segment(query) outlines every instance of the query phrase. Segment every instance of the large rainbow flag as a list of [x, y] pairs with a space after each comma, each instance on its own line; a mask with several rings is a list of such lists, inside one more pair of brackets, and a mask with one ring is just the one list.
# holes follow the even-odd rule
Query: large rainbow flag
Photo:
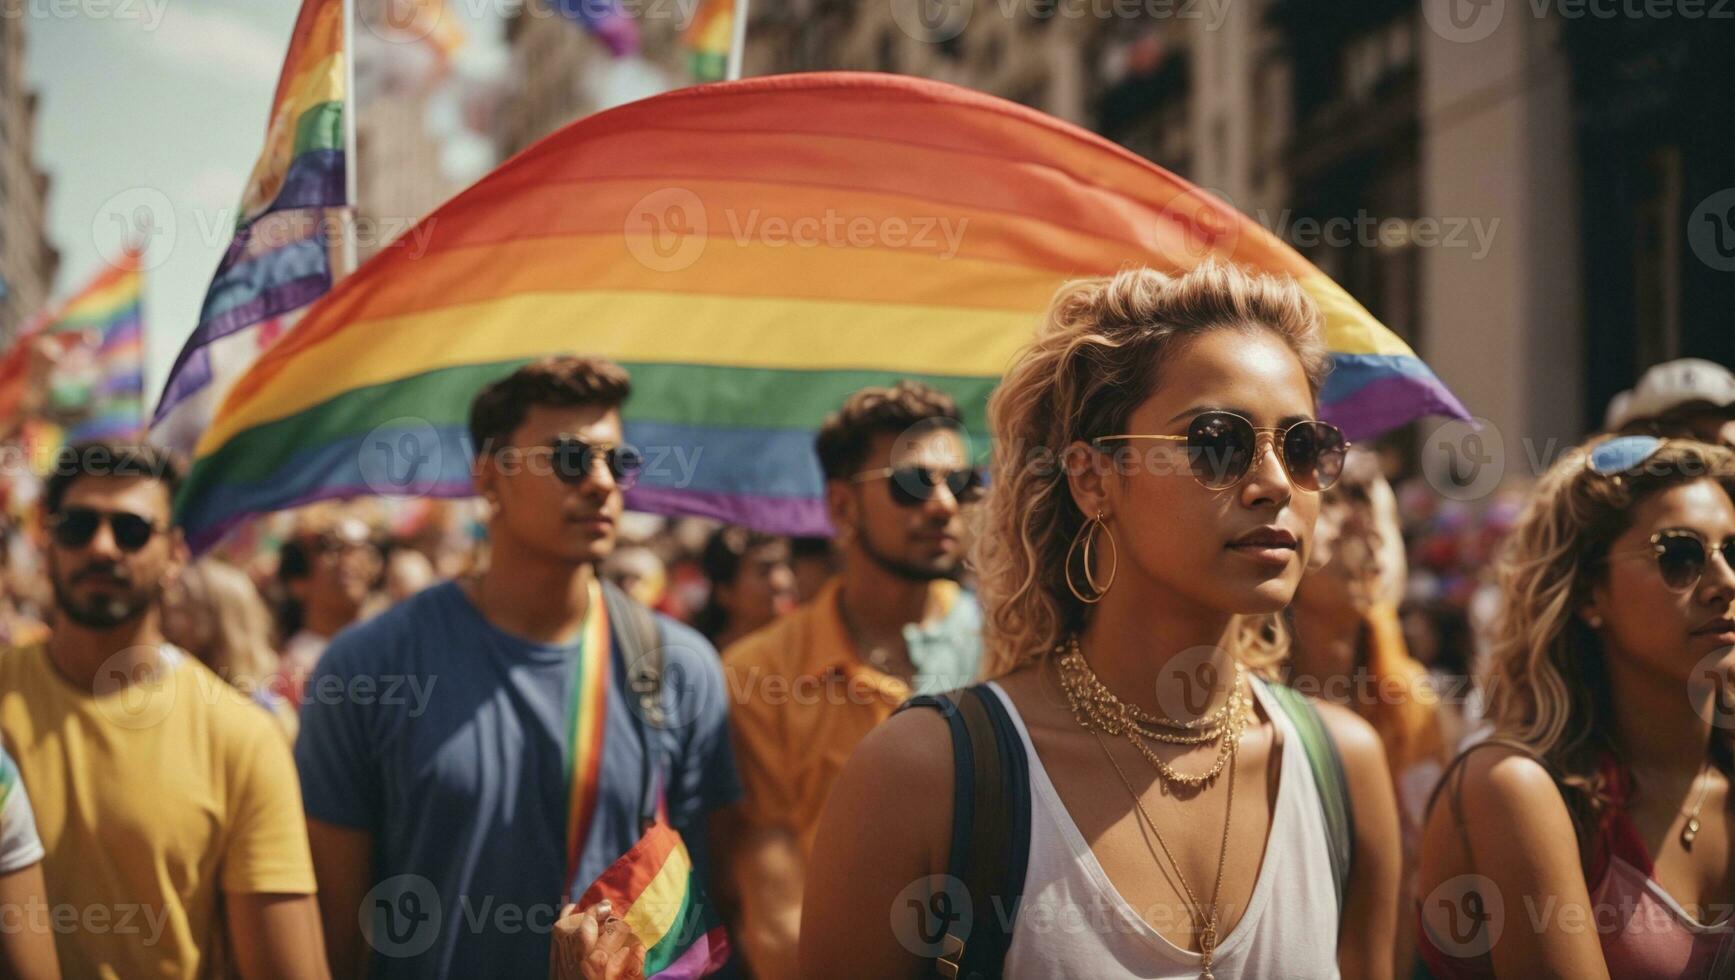
[[670, 980], [685, 980], [714, 972], [728, 962], [730, 947], [720, 917], [700, 886], [687, 850], [680, 834], [660, 818], [630, 850], [613, 864], [584, 893], [577, 905], [585, 912], [606, 898], [647, 950], [643, 976]]
[[426, 253], [386, 250], [346, 279], [238, 381], [199, 444], [178, 511], [197, 547], [248, 515], [331, 497], [373, 493], [469, 495], [468, 404], [479, 388], [537, 356], [569, 351], [611, 357], [632, 371], [634, 392], [625, 412], [628, 439], [645, 449], [647, 464], [627, 504], [643, 511], [708, 515], [781, 533], [824, 534], [823, 480], [811, 446], [814, 429], [855, 388], [913, 376], [953, 393], [972, 431], [984, 432], [986, 399], [1064, 279], [1109, 273], [1135, 263], [1181, 271], [1211, 258], [1295, 276], [1322, 307], [1337, 366], [1323, 394], [1323, 411], [1358, 439], [1429, 413], [1467, 414], [1410, 348], [1299, 254], [1231, 207], [1101, 137], [1019, 105], [942, 83], [871, 73], [778, 75], [674, 91], [576, 121], [523, 152], [423, 220]]
[[177, 357], [152, 416], [152, 433], [163, 443], [190, 453], [229, 385], [301, 309], [331, 288], [334, 264], [331, 252], [342, 241], [342, 208], [350, 204], [345, 167], [345, 33], [343, 0], [304, 0], [275, 91], [264, 147], [243, 192], [234, 238], [219, 263], [201, 309], [200, 320]]

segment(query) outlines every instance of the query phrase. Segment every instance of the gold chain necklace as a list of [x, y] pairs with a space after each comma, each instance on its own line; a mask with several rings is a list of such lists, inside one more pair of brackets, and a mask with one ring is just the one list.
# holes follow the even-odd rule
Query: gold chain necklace
[[1212, 890], [1208, 912], [1201, 906], [1138, 793], [1098, 732], [1092, 731], [1093, 736], [1110, 762], [1175, 873], [1188, 902], [1190, 916], [1199, 932], [1201, 980], [1214, 980], [1212, 969], [1220, 909], [1218, 901], [1226, 862], [1226, 855], [1230, 834], [1234, 793], [1237, 751], [1232, 749], [1230, 753], [1229, 777], [1224, 825], [1215, 880]]
[[[1243, 669], [1237, 662], [1230, 695], [1223, 706], [1196, 722], [1181, 722], [1153, 716], [1121, 701], [1098, 679], [1082, 655], [1076, 636], [1057, 653], [1061, 684], [1075, 719], [1085, 730], [1126, 737], [1166, 781], [1191, 788], [1201, 788], [1217, 778], [1234, 754], [1245, 728]], [[1182, 774], [1156, 755], [1146, 740], [1185, 745], [1219, 744], [1215, 761], [1206, 771], [1198, 774]], [[1201, 723], [1206, 725], [1185, 736], [1163, 731]]]

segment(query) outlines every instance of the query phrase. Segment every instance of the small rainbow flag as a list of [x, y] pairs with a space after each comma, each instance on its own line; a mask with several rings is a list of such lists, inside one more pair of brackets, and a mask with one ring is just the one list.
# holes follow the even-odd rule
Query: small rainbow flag
[[617, 58], [638, 53], [641, 45], [641, 35], [638, 23], [616, 0], [547, 0], [555, 12], [584, 28], [601, 43]]
[[721, 81], [727, 76], [728, 58], [732, 48], [735, 10], [735, 0], [705, 0], [694, 20], [683, 34], [682, 41], [689, 51], [689, 71], [694, 80], [701, 82]]
[[890, 75], [842, 72], [769, 76], [678, 90], [581, 119], [534, 145], [422, 220], [426, 252], [386, 251], [345, 280], [239, 380], [199, 442], [177, 512], [196, 548], [250, 514], [361, 493], [471, 494], [467, 407], [480, 387], [540, 355], [580, 352], [614, 359], [632, 372], [634, 393], [625, 410], [626, 438], [646, 450], [647, 463], [627, 502], [640, 511], [704, 515], [788, 535], [828, 532], [814, 430], [855, 389], [915, 377], [952, 393], [972, 431], [984, 432], [987, 398], [1065, 279], [1108, 274], [1135, 263], [1178, 272], [1212, 259], [1294, 276], [1321, 306], [1337, 366], [1322, 395], [1322, 411], [1358, 439], [1430, 413], [1467, 413], [1406, 344], [1298, 253], [1230, 206], [1105, 139], [1026, 107], [942, 83]]
[[679, 833], [660, 818], [629, 851], [608, 868], [585, 892], [577, 904], [582, 912], [607, 899], [647, 950], [643, 976], [675, 980], [705, 976], [721, 968], [729, 959], [730, 947], [718, 913], [701, 889], [689, 854]]
[[96, 380], [89, 404], [89, 416], [67, 432], [68, 442], [137, 438], [143, 427], [143, 364], [142, 277], [138, 254], [127, 250], [119, 261], [104, 268], [77, 294], [65, 302], [42, 329], [47, 335], [69, 337], [76, 335], [95, 339]]
[[343, 0], [304, 0], [277, 84], [264, 146], [243, 193], [234, 238], [219, 263], [201, 309], [200, 320], [178, 355], [153, 413], [151, 431], [159, 442], [190, 453], [198, 435], [208, 424], [224, 391], [256, 358], [280, 327], [265, 331], [260, 325], [273, 321], [292, 322], [299, 310], [332, 288], [334, 262], [330, 252], [342, 240], [342, 208], [349, 204], [345, 162], [346, 62]]

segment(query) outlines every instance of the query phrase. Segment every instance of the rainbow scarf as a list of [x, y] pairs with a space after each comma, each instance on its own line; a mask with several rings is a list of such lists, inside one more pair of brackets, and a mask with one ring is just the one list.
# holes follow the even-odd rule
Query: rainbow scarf
[[95, 355], [96, 379], [88, 404], [88, 416], [67, 433], [68, 442], [136, 439], [142, 430], [143, 378], [142, 279], [138, 254], [128, 252], [93, 278], [80, 292], [66, 302], [43, 329], [48, 335], [96, 337]]
[[210, 420], [223, 393], [301, 309], [332, 288], [333, 274], [332, 248], [341, 242], [342, 208], [349, 204], [345, 169], [345, 101], [344, 0], [304, 0], [275, 91], [265, 144], [242, 195], [234, 238], [219, 263], [201, 309], [199, 322], [178, 354], [153, 414], [152, 433], [162, 443], [189, 452]]
[[[1467, 414], [1409, 347], [1299, 254], [1227, 204], [1098, 136], [1020, 105], [945, 84], [910, 77], [842, 72], [780, 75], [681, 89], [579, 120], [531, 147], [422, 220], [426, 252], [383, 252], [341, 283], [238, 381], [200, 442], [177, 511], [197, 549], [248, 515], [335, 497], [388, 492], [470, 495], [467, 410], [478, 389], [537, 356], [574, 352], [613, 358], [632, 372], [633, 396], [625, 408], [626, 438], [646, 449], [647, 464], [627, 503], [640, 511], [703, 515], [787, 534], [826, 534], [822, 475], [813, 453], [813, 432], [852, 390], [915, 377], [956, 397], [969, 429], [985, 432], [987, 396], [1033, 331], [1060, 282], [1140, 264], [1177, 272], [1214, 258], [1295, 277], [1320, 305], [1337, 367], [1322, 394], [1322, 411], [1356, 440], [1429, 413]], [[403, 463], [393, 474], [379, 470], [383, 446]]]
[[613, 914], [621, 916], [647, 951], [644, 976], [680, 980], [707, 975], [722, 967], [728, 960], [730, 947], [719, 916], [698, 883], [691, 859], [680, 834], [660, 818], [635, 845], [592, 884], [577, 903], [582, 912], [607, 898], [613, 907]]
[[594, 818], [599, 793], [609, 678], [610, 642], [608, 619], [600, 586], [592, 581], [587, 615], [581, 628], [580, 646], [575, 666], [575, 676], [568, 700], [567, 723], [569, 732], [566, 781], [569, 788], [567, 820], [567, 881], [572, 883]]

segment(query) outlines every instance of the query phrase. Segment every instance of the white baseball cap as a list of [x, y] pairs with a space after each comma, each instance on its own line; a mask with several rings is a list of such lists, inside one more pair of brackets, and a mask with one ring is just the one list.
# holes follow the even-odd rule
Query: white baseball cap
[[1608, 430], [1618, 430], [1637, 420], [1655, 418], [1684, 406], [1702, 404], [1717, 408], [1727, 408], [1735, 404], [1735, 373], [1718, 363], [1696, 358], [1684, 358], [1656, 365], [1645, 372], [1631, 390], [1619, 393], [1610, 401], [1605, 422]]

